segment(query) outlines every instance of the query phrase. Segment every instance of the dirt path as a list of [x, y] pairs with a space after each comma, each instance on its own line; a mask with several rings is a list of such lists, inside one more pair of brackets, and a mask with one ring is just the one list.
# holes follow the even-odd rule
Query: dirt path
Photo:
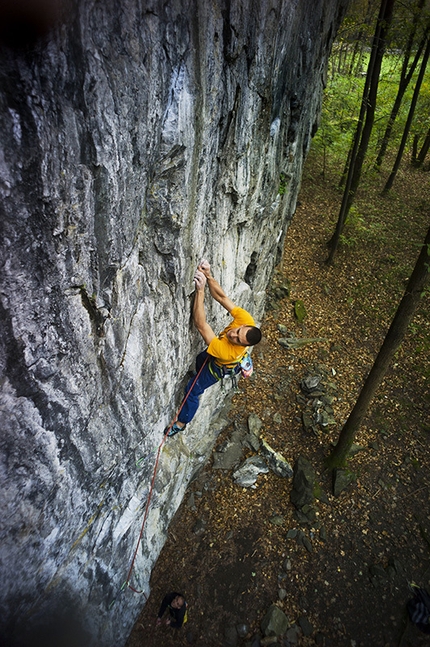
[[[270, 308], [263, 323], [264, 341], [254, 350], [255, 375], [248, 381], [242, 380], [230, 414], [231, 423], [217, 440], [217, 450], [235, 433], [246, 436], [248, 416], [254, 412], [263, 422], [262, 432], [267, 441], [293, 465], [300, 455], [310, 460], [316, 472], [327, 502], [316, 501], [314, 522], [303, 523], [290, 500], [291, 480], [270, 473], [259, 476], [255, 490], [234, 485], [231, 471], [215, 470], [211, 459], [197, 478], [171, 524], [169, 536], [151, 577], [152, 594], [129, 640], [128, 647], [163, 647], [192, 644], [197, 647], [256, 646], [261, 621], [271, 603], [276, 603], [298, 629], [274, 644], [337, 647], [419, 647], [430, 644], [430, 638], [406, 623], [405, 604], [409, 597], [408, 580], [430, 586], [429, 468], [430, 464], [429, 373], [429, 299], [425, 299], [408, 336], [381, 388], [356, 442], [363, 448], [350, 463], [357, 481], [337, 498], [332, 495], [331, 481], [322, 464], [357, 396], [386, 331], [427, 228], [423, 196], [427, 178], [407, 170], [393, 197], [380, 202], [377, 213], [367, 207], [366, 220], [355, 219], [334, 267], [325, 266], [326, 244], [340, 197], [336, 190], [307, 169], [300, 198], [301, 202], [288, 233], [284, 260], [276, 273], [268, 298]], [[332, 385], [333, 424], [305, 431], [302, 417], [308, 403], [300, 388], [301, 379], [316, 370], [323, 371]], [[188, 624], [178, 633], [165, 626], [155, 630], [154, 622], [162, 596], [170, 590], [184, 591], [190, 607]], [[288, 350], [279, 346], [280, 324], [297, 337], [324, 338], [299, 350]], [[308, 314], [302, 325], [295, 319], [293, 303], [302, 299]], [[308, 538], [308, 548], [296, 539], [295, 529]], [[247, 625], [247, 637], [239, 637], [236, 627]], [[376, 181], [366, 195], [367, 202], [378, 189]], [[391, 223], [382, 227], [380, 214], [385, 212]], [[242, 459], [256, 453], [245, 447]], [[408, 213], [407, 223], [397, 214]], [[289, 296], [281, 288], [290, 285]]]

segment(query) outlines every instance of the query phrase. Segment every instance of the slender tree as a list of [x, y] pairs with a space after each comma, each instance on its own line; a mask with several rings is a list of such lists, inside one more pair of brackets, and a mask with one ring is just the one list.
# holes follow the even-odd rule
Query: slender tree
[[412, 158], [412, 162], [413, 166], [417, 167], [421, 167], [424, 163], [427, 154], [430, 148], [430, 128], [429, 128], [426, 135], [422, 146], [418, 154], [418, 145], [419, 137], [417, 134], [414, 138], [414, 141]]
[[363, 163], [367, 150], [373, 125], [376, 105], [376, 99], [382, 60], [385, 49], [387, 31], [391, 22], [394, 4], [394, 0], [381, 0], [381, 4], [373, 40], [372, 47], [357, 127], [352, 148], [350, 166], [348, 172], [341, 206], [335, 231], [329, 243], [330, 251], [327, 263], [332, 264], [339, 242], [340, 236], [343, 230], [344, 224], [355, 196], [360, 180]]
[[[375, 4], [374, 0], [368, 0], [363, 17], [354, 15], [353, 20], [353, 24], [358, 23], [359, 27], [359, 31], [352, 37], [353, 45], [349, 67], [347, 73], [350, 77], [354, 75], [358, 76], [361, 75], [361, 68], [364, 52], [368, 46], [368, 37], [370, 25], [372, 24], [375, 12]], [[342, 188], [345, 184], [354, 146], [354, 139], [349, 149], [342, 174], [339, 181], [339, 188]], [[363, 122], [366, 106], [366, 101], [362, 101], [361, 106], [363, 110], [362, 115], [360, 109], [361, 122], [359, 118], [358, 124]], [[363, 97], [367, 94], [365, 90]], [[366, 73], [366, 81], [368, 76]]]
[[329, 468], [341, 467], [345, 464], [355, 437], [377, 389], [385, 376], [394, 355], [401, 343], [422, 296], [430, 281], [430, 227], [403, 296], [384, 341], [356, 402], [340, 434], [337, 444], [328, 458], [326, 463]]
[[391, 188], [394, 182], [403, 154], [405, 148], [416, 106], [425, 72], [430, 54], [430, 39], [429, 37], [423, 57], [420, 70], [415, 87], [414, 92], [406, 122], [398, 152], [393, 168], [384, 188], [383, 193], [387, 193]]
[[354, 141], [349, 148], [343, 171], [340, 178], [338, 186], [340, 190], [343, 186], [344, 186], [348, 175], [348, 171], [350, 167], [351, 159], [353, 153], [354, 147]]
[[360, 73], [362, 60], [364, 51], [368, 43], [367, 35], [369, 32], [369, 27], [373, 21], [375, 12], [375, 4], [374, 0], [368, 0], [365, 6], [364, 15], [361, 19], [359, 25], [359, 30], [353, 38], [353, 47], [349, 65], [348, 74], [351, 75]]
[[398, 114], [404, 95], [408, 87], [417, 66], [426, 42], [430, 27], [427, 27], [418, 45], [415, 55], [411, 64], [410, 63], [411, 54], [421, 14], [426, 0], [420, 0], [417, 7], [413, 20], [410, 33], [406, 45], [397, 94], [395, 99], [377, 157], [375, 163], [375, 168], [379, 170], [391, 136], [394, 124]]

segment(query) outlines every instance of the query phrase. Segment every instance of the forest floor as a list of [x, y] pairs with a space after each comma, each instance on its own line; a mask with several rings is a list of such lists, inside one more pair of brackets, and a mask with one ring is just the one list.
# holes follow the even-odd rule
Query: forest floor
[[[315, 522], [302, 523], [290, 499], [292, 480], [271, 473], [259, 475], [255, 489], [235, 486], [231, 470], [214, 469], [211, 458], [193, 482], [170, 527], [169, 536], [152, 574], [150, 596], [126, 647], [165, 647], [191, 644], [196, 647], [257, 646], [263, 634], [259, 625], [273, 602], [288, 616], [292, 629], [273, 644], [336, 647], [419, 647], [430, 644], [430, 639], [407, 621], [406, 602], [411, 597], [408, 582], [430, 587], [430, 390], [430, 308], [427, 294], [356, 438], [361, 450], [348, 462], [356, 480], [336, 498], [332, 492], [331, 476], [324, 468], [324, 460], [335, 442], [372, 365], [399, 302], [428, 227], [430, 207], [429, 174], [405, 167], [389, 197], [380, 197], [381, 176], [368, 175], [365, 190], [359, 198], [334, 265], [326, 266], [327, 241], [333, 231], [341, 198], [334, 175], [322, 177], [318, 159], [311, 156], [306, 165], [297, 211], [287, 234], [284, 258], [268, 291], [267, 310], [262, 326], [264, 340], [253, 350], [254, 376], [241, 382], [229, 413], [230, 423], [218, 438], [214, 451], [219, 450], [235, 431], [246, 433], [249, 414], [254, 413], [263, 421], [262, 436], [293, 465], [300, 456], [310, 460], [326, 498], [315, 502]], [[300, 388], [302, 378], [322, 371], [332, 385], [334, 425], [305, 430], [302, 415], [309, 404]], [[189, 606], [188, 623], [179, 631], [154, 623], [163, 594], [173, 590], [184, 592]], [[279, 346], [280, 324], [298, 338], [323, 338], [296, 351]], [[302, 300], [308, 315], [301, 325], [294, 316], [294, 302]], [[242, 460], [255, 452], [245, 448]], [[309, 541], [296, 541], [303, 534]], [[281, 288], [289, 285], [289, 295]]]

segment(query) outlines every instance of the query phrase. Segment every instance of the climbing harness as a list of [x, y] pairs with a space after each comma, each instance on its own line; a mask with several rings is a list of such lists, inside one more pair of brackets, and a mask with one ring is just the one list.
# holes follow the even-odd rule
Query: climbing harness
[[239, 365], [240, 364], [236, 363], [232, 366], [220, 366], [216, 365], [212, 359], [209, 364], [209, 370], [212, 375], [217, 381], [221, 381], [221, 390], [225, 388], [224, 382], [224, 378], [229, 376], [231, 377], [232, 387], [235, 390], [237, 390], [237, 383], [236, 376], [240, 371]]
[[209, 361], [209, 370], [214, 378], [218, 381], [221, 381], [221, 388], [224, 389], [224, 378], [230, 376], [232, 383], [232, 387], [236, 392], [238, 388], [236, 376], [240, 373], [245, 378], [250, 377], [253, 372], [253, 365], [251, 357], [247, 351], [240, 360], [231, 364], [220, 366], [216, 364], [214, 360]]
[[[152, 496], [160, 457], [162, 449], [169, 436], [168, 433], [177, 420], [178, 416], [200, 375], [209, 359], [208, 355], [196, 375], [191, 387], [183, 399], [181, 404], [173, 420], [167, 429], [158, 448], [154, 469], [142, 523], [136, 547], [134, 551], [133, 556], [126, 580], [122, 586], [121, 591], [127, 587], [134, 592], [139, 594], [143, 594], [147, 601], [147, 596], [143, 590], [138, 590], [130, 584], [131, 577], [134, 569], [135, 562], [140, 544], [142, 539], [146, 521], [148, 516], [150, 503]], [[111, 605], [112, 606], [115, 601], [114, 599]]]

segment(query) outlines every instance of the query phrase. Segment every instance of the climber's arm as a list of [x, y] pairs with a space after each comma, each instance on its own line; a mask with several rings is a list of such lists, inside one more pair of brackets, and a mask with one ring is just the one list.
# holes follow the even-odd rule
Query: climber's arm
[[230, 313], [232, 309], [237, 307], [225, 293], [218, 282], [212, 277], [210, 270], [210, 266], [207, 260], [202, 260], [200, 264], [198, 269], [204, 274], [207, 280], [208, 285], [211, 296], [217, 301]]
[[193, 308], [193, 318], [195, 326], [208, 346], [212, 340], [216, 336], [212, 329], [206, 320], [206, 316], [204, 306], [204, 293], [206, 282], [206, 278], [202, 271], [197, 270], [194, 279], [196, 287]]

